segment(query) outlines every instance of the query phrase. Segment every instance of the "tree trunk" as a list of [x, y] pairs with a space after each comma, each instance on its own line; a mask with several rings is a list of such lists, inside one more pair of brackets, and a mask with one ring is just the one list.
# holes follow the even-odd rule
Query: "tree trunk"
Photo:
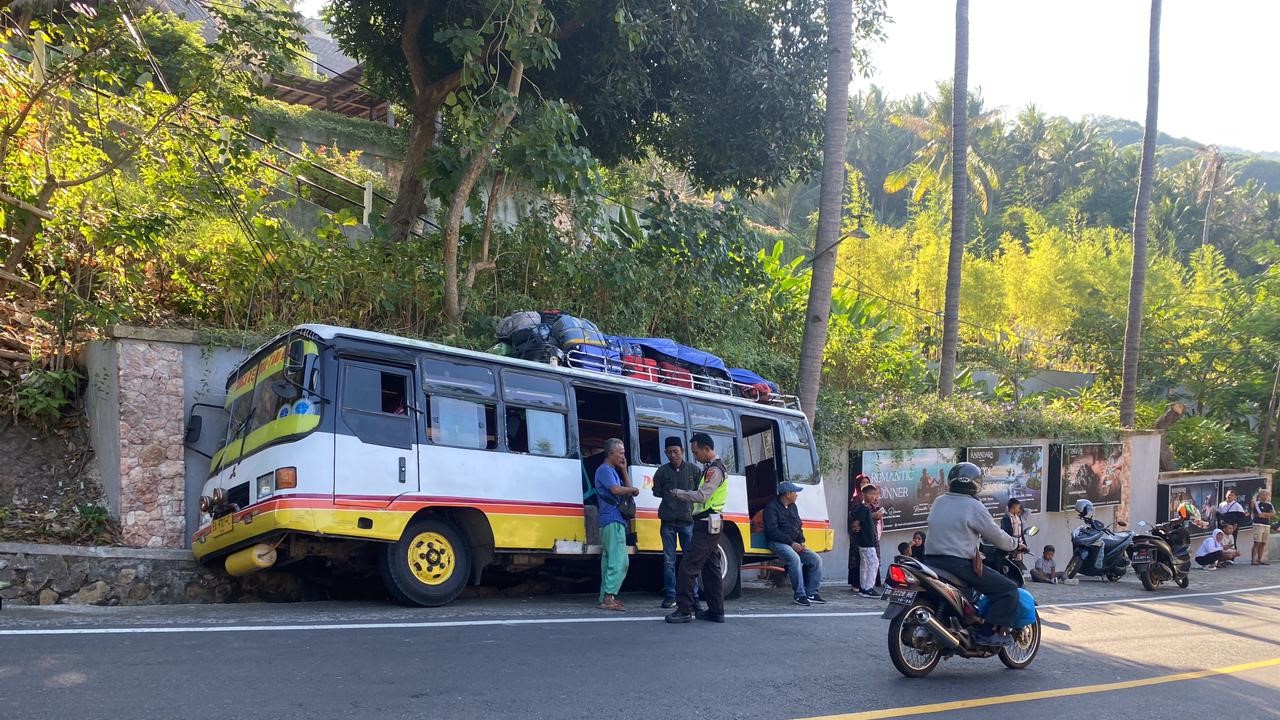
[[1161, 442], [1159, 452], [1159, 471], [1170, 471], [1175, 470], [1175, 459], [1164, 432], [1183, 417], [1187, 408], [1182, 402], [1172, 402], [1160, 418], [1155, 423], [1153, 429], [1162, 431]]
[[409, 129], [409, 139], [404, 158], [402, 171], [395, 200], [385, 219], [389, 230], [389, 239], [393, 242], [401, 242], [408, 238], [423, 209], [426, 198], [426, 190], [421, 171], [433, 146], [436, 132], [435, 119], [439, 106], [413, 113], [413, 121]]
[[968, 0], [957, 0], [955, 24], [955, 52], [952, 118], [952, 203], [951, 232], [947, 266], [938, 393], [944, 399], [953, 393], [956, 370], [962, 263], [966, 239], [968, 186], [967, 167], [967, 82], [968, 60]]
[[6, 258], [2, 269], [8, 274], [16, 275], [20, 264], [43, 225], [43, 218], [49, 216], [48, 206], [57, 187], [55, 180], [50, 176], [42, 187], [34, 204], [29, 212], [30, 216], [16, 238], [17, 242], [10, 250]]
[[1205, 215], [1203, 223], [1202, 242], [1202, 247], [1209, 245], [1209, 240], [1211, 217], [1215, 196], [1215, 192], [1221, 166], [1221, 157], [1216, 148], [1210, 159], [1211, 166], [1210, 183], [1208, 190]]
[[848, 126], [848, 93], [851, 74], [853, 0], [828, 0], [827, 9], [829, 28], [828, 51], [828, 74], [826, 96], [826, 119], [818, 225], [800, 360], [798, 393], [802, 409], [811, 422], [815, 418], [832, 298], [832, 290], [843, 211], [844, 167]]
[[1159, 40], [1161, 0], [1152, 0], [1150, 16], [1147, 107], [1138, 190], [1135, 208], [1133, 235], [1133, 257], [1122, 365], [1122, 387], [1120, 403], [1120, 420], [1122, 427], [1133, 428], [1137, 395], [1137, 376], [1147, 264], [1147, 253], [1150, 208], [1155, 168], [1159, 90]]

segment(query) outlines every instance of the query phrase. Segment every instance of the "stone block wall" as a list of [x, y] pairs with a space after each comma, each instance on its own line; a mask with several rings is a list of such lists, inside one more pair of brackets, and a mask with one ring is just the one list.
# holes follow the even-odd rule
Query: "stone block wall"
[[121, 339], [117, 346], [119, 414], [119, 518], [125, 543], [135, 547], [180, 548], [185, 545], [185, 473], [183, 440], [185, 423], [182, 346], [169, 343]]

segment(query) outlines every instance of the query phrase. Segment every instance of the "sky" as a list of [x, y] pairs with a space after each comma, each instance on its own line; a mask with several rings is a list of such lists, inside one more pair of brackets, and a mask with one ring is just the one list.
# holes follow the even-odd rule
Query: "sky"
[[[1031, 102], [1049, 114], [1078, 119], [1086, 114], [1107, 115], [1143, 122], [1145, 115], [1150, 3], [1143, 0], [1073, 0], [1064, 3], [1035, 0], [970, 0], [969, 87], [981, 89], [986, 105], [1002, 107], [1011, 115]], [[1159, 130], [1174, 136], [1257, 151], [1280, 151], [1280, 92], [1275, 88], [1280, 61], [1280, 2], [1269, 0], [1165, 0], [1162, 11]], [[955, 3], [950, 0], [887, 0], [892, 23], [886, 27], [887, 41], [871, 48], [874, 81], [892, 97], [930, 90], [953, 73]], [[855, 92], [869, 83], [861, 78], [852, 85]]]
[[[1049, 114], [1078, 119], [1087, 114], [1108, 115], [1142, 122], [1145, 116], [1149, 10], [1147, 0], [971, 0], [969, 88], [980, 88], [988, 107], [1002, 107], [1011, 115], [1032, 102]], [[1159, 127], [1162, 132], [1200, 142], [1260, 151], [1280, 151], [1280, 92], [1276, 88], [1280, 57], [1280, 2], [1272, 0], [1166, 0], [1163, 5], [1161, 36], [1161, 87]], [[855, 80], [854, 92], [873, 81], [895, 97], [934, 90], [937, 82], [952, 76], [954, 58], [954, 0], [887, 0], [892, 23], [886, 27], [887, 40], [871, 48], [873, 78]], [[314, 17], [324, 0], [301, 0], [296, 9]]]

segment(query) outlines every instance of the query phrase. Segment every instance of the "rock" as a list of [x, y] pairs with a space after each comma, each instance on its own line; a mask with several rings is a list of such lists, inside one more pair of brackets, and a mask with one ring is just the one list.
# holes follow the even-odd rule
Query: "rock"
[[151, 594], [151, 588], [145, 584], [139, 583], [129, 587], [126, 596], [129, 601], [138, 602], [146, 600]]
[[96, 604], [105, 604], [110, 592], [110, 587], [103, 581], [99, 580], [81, 589], [66, 601], [71, 604], [89, 605]]
[[59, 593], [70, 593], [78, 591], [84, 586], [87, 579], [87, 574], [83, 571], [71, 571], [65, 576], [53, 578], [50, 584], [51, 588]]
[[38, 595], [38, 605], [48, 605], [57, 604], [61, 596], [56, 592], [47, 588], [40, 591]]
[[4, 559], [0, 559], [0, 571], [8, 570], [9, 566], [9, 562]]
[[4, 599], [11, 600], [19, 598], [23, 593], [23, 588], [15, 586], [11, 586], [0, 589], [0, 599]]
[[135, 568], [123, 568], [118, 575], [118, 580], [121, 585], [129, 585], [137, 577], [138, 573]]

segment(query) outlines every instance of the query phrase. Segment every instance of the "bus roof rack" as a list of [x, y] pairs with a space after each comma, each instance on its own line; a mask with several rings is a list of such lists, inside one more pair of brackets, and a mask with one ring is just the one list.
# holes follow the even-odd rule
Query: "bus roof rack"
[[693, 390], [715, 395], [735, 397], [769, 405], [795, 410], [801, 410], [798, 397], [773, 391], [762, 392], [759, 386], [736, 382], [727, 377], [719, 377], [687, 370], [675, 371], [651, 365], [642, 365], [576, 349], [565, 352], [566, 366], [624, 377], [632, 380]]

